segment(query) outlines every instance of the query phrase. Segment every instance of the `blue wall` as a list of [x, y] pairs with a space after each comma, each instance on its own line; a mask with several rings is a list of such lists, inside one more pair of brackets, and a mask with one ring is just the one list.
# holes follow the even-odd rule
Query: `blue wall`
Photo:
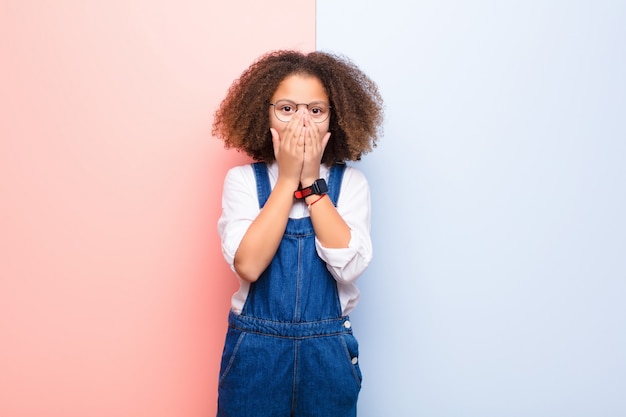
[[373, 231], [375, 259], [360, 281], [362, 301], [353, 317], [365, 379], [360, 401], [360, 417], [402, 416], [451, 417], [626, 416], [626, 173], [626, 1], [409, 1], [317, 0], [317, 49], [345, 53], [378, 82], [387, 105], [385, 135], [377, 149], [358, 164], [370, 180], [373, 196]]

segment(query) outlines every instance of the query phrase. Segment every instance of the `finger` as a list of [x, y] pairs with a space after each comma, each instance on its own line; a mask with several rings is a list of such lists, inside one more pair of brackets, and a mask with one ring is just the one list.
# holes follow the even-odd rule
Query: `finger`
[[312, 135], [313, 140], [315, 144], [320, 146], [323, 150], [326, 145], [327, 144], [323, 141], [328, 139], [329, 138], [325, 138], [325, 134], [321, 132], [320, 126], [316, 123], [312, 123], [311, 125]]
[[308, 128], [303, 126], [302, 125], [300, 134], [298, 140], [298, 145], [301, 146], [306, 146], [306, 147], [310, 146], [309, 134], [310, 128]]
[[311, 128], [313, 133], [316, 134], [320, 133], [319, 132], [319, 127], [317, 123], [313, 122], [309, 115], [307, 115], [307, 127], [309, 127]]
[[322, 151], [325, 146], [323, 143], [324, 137], [320, 133], [319, 127], [316, 125], [307, 128], [308, 132], [307, 141], [307, 148], [315, 152], [320, 152], [320, 148]]
[[297, 112], [287, 125], [285, 132], [287, 137], [286, 138], [289, 142], [289, 144], [297, 143], [299, 142], [303, 132], [302, 130], [304, 126], [303, 125], [302, 116]]

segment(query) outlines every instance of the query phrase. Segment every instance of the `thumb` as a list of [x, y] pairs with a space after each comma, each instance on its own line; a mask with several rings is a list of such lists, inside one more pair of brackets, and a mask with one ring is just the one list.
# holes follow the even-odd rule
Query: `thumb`
[[279, 135], [276, 129], [272, 128], [270, 128], [270, 131], [272, 138], [273, 143], [276, 144], [280, 141]]
[[276, 156], [279, 146], [280, 142], [280, 138], [278, 133], [276, 129], [272, 128], [270, 128], [270, 132], [271, 134], [274, 151], [274, 152]]
[[327, 132], [322, 139], [322, 149], [325, 149], [329, 141], [331, 134], [331, 132]]

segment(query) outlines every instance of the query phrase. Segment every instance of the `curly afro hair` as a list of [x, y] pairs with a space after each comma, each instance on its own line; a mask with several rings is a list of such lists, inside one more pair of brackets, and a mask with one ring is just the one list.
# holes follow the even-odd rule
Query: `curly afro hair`
[[314, 76], [320, 80], [326, 89], [332, 108], [329, 130], [332, 134], [322, 158], [322, 163], [329, 165], [339, 162], [360, 160], [362, 155], [372, 150], [382, 132], [383, 110], [383, 101], [375, 83], [347, 58], [323, 52], [313, 52], [306, 54], [296, 51], [274, 51], [262, 56], [249, 67], [232, 85], [215, 114], [212, 132], [214, 136], [223, 140], [226, 148], [233, 148], [244, 152], [255, 160], [270, 163], [275, 160], [271, 137], [268, 110], [269, 101], [281, 82], [289, 76], [294, 74]]

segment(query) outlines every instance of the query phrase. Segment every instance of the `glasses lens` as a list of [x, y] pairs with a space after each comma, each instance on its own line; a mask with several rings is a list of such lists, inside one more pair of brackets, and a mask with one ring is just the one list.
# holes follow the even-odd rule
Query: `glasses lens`
[[282, 121], [285, 122], [289, 122], [297, 110], [297, 106], [294, 102], [282, 100], [275, 103], [273, 107], [274, 107], [274, 111], [277, 118]]
[[317, 123], [320, 123], [324, 121], [328, 118], [330, 111], [329, 106], [324, 103], [310, 103], [308, 106], [309, 113], [313, 121]]

